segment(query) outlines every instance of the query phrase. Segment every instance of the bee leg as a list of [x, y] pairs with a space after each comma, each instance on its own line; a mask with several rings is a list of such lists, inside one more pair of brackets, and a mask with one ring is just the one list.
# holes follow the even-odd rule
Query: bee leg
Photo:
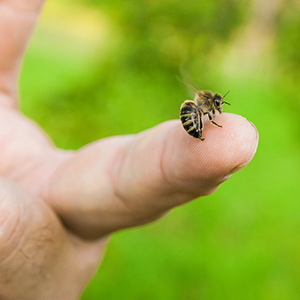
[[202, 130], [200, 130], [198, 134], [199, 139], [202, 141], [203, 141], [206, 139], [202, 137]]
[[206, 139], [202, 137], [202, 131], [203, 130], [199, 131], [198, 136], [199, 134], [199, 138], [202, 142], [203, 141]]
[[223, 127], [222, 126], [213, 121], [212, 115], [209, 113], [207, 113], [210, 121], [211, 123], [219, 127]]
[[203, 141], [206, 139], [202, 137], [203, 123], [202, 118], [202, 114], [199, 114], [198, 119], [199, 117], [198, 122], [199, 126], [198, 131], [198, 136], [201, 141]]

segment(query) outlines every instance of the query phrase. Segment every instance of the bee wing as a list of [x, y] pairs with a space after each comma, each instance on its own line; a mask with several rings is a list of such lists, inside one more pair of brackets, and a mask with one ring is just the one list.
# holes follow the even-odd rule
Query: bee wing
[[179, 82], [183, 84], [187, 87], [189, 91], [193, 91], [195, 93], [199, 90], [196, 85], [192, 82], [188, 81], [177, 76], [176, 77], [176, 78]]
[[193, 91], [195, 93], [200, 90], [193, 80], [192, 79], [188, 72], [181, 66], [180, 69], [180, 77], [176, 76], [177, 80], [185, 85], [189, 90], [189, 91]]

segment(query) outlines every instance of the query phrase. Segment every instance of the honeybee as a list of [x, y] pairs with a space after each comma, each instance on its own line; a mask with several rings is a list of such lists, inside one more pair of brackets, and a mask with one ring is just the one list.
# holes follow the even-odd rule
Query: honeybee
[[222, 106], [224, 103], [230, 105], [229, 103], [224, 101], [225, 96], [231, 91], [229, 90], [223, 97], [217, 93], [213, 93], [209, 91], [198, 91], [196, 92], [194, 100], [187, 100], [181, 105], [180, 112], [180, 118], [183, 126], [187, 133], [195, 138], [199, 138], [202, 142], [205, 139], [202, 137], [203, 123], [203, 116], [207, 114], [211, 123], [218, 127], [223, 127], [212, 120], [213, 119], [217, 110], [220, 114], [222, 111]]

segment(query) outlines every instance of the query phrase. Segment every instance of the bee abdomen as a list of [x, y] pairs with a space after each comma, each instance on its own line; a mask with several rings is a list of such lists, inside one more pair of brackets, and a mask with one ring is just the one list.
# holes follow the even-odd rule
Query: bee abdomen
[[182, 105], [181, 107], [180, 114], [181, 121], [184, 128], [187, 132], [187, 133], [196, 138], [199, 138], [199, 120], [198, 122], [199, 116], [199, 112], [194, 102], [192, 101], [185, 101]]

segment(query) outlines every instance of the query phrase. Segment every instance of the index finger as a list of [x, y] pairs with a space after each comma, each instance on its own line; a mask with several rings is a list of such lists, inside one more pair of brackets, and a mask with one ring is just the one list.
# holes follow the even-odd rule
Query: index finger
[[[123, 162], [118, 176], [118, 194], [130, 199], [134, 199], [135, 206], [144, 206], [157, 209], [165, 209], [182, 204], [197, 197], [206, 195], [214, 191], [218, 185], [230, 177], [230, 175], [247, 165], [253, 157], [257, 147], [258, 139], [258, 134], [254, 126], [243, 117], [227, 113], [215, 118], [224, 127], [218, 128], [206, 121], [204, 133], [206, 138], [203, 142], [186, 134], [179, 121], [166, 122], [144, 133], [138, 142], [130, 146], [130, 152]], [[145, 195], [155, 199], [159, 194], [164, 195], [169, 194], [168, 200], [145, 201]], [[128, 195], [132, 189], [133, 194]]]
[[202, 142], [198, 139], [193, 138], [186, 133], [178, 120], [168, 121], [134, 136], [124, 137], [117, 137], [96, 142], [83, 148], [61, 167], [53, 176], [48, 190], [49, 194], [43, 196], [48, 200], [70, 229], [77, 234], [86, 238], [96, 238], [122, 228], [144, 224], [157, 218], [173, 207], [183, 204], [196, 198], [211, 193], [234, 172], [246, 165], [252, 158], [256, 150], [258, 139], [258, 135], [254, 126], [244, 118], [231, 114], [223, 114], [215, 119], [224, 127], [218, 128], [205, 121], [205, 132], [206, 141]]

